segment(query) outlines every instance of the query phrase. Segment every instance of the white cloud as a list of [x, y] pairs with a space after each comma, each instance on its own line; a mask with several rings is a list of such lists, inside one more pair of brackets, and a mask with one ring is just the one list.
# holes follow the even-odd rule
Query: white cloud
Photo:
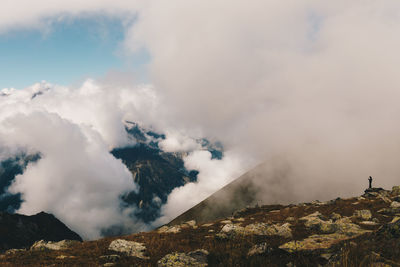
[[162, 208], [162, 217], [153, 224], [157, 226], [168, 222], [185, 211], [194, 206], [212, 194], [218, 189], [223, 187], [236, 178], [246, 170], [244, 166], [249, 167], [249, 162], [244, 162], [243, 158], [232, 152], [226, 151], [223, 160], [212, 159], [211, 152], [198, 150], [190, 153], [185, 159], [185, 168], [189, 170], [198, 170], [199, 172], [196, 183], [189, 183], [184, 186], [176, 188], [170, 194], [167, 202]]
[[[334, 197], [339, 190], [344, 195], [359, 192], [366, 184], [364, 179], [370, 175], [377, 176], [380, 186], [388, 187], [396, 183], [400, 170], [397, 162], [400, 131], [397, 121], [400, 110], [398, 103], [400, 77], [397, 73], [400, 57], [397, 51], [400, 44], [400, 2], [395, 0], [381, 1], [347, 1], [341, 0], [328, 2], [299, 0], [293, 1], [264, 0], [242, 1], [195, 1], [179, 0], [135, 2], [125, 1], [41, 1], [15, 1], [3, 4], [0, 10], [0, 28], [4, 31], [17, 27], [37, 27], [46, 22], [66, 16], [101, 14], [124, 16], [138, 15], [136, 23], [127, 30], [124, 46], [128, 52], [144, 47], [151, 56], [149, 68], [152, 86], [143, 91], [146, 100], [139, 104], [123, 100], [132, 93], [128, 90], [115, 92], [109, 87], [68, 93], [66, 108], [62, 101], [52, 103], [49, 99], [62, 93], [48, 97], [46, 104], [37, 98], [35, 110], [45, 109], [79, 125], [92, 125], [109, 146], [125, 143], [121, 127], [112, 123], [128, 115], [137, 121], [163, 129], [184, 129], [187, 135], [200, 131], [206, 136], [222, 140], [227, 148], [244, 157], [274, 163], [276, 158], [290, 166], [293, 180], [302, 181], [296, 189], [305, 197]], [[8, 117], [16, 113], [31, 114], [23, 99], [28, 92], [14, 92], [9, 104], [13, 109], [1, 109], [0, 118]], [[168, 140], [170, 149], [182, 148], [182, 142], [178, 138]], [[83, 94], [94, 95], [94, 101], [80, 99]], [[122, 105], [114, 112], [107, 114], [116, 102]], [[133, 95], [142, 95], [137, 89]], [[198, 195], [204, 194], [198, 187]], [[209, 192], [206, 185], [203, 192]]]
[[[42, 83], [23, 90], [3, 90], [8, 95], [0, 97], [0, 135], [1, 159], [23, 150], [33, 153], [40, 152], [41, 158], [38, 162], [29, 164], [26, 171], [17, 177], [9, 190], [14, 193], [21, 192], [24, 201], [18, 212], [31, 214], [43, 211], [50, 212], [86, 238], [100, 237], [101, 230], [116, 225], [123, 225], [126, 229], [139, 230], [145, 226], [132, 216], [134, 211], [120, 208], [120, 196], [129, 191], [137, 189], [130, 172], [121, 161], [114, 158], [109, 152], [113, 147], [133, 144], [127, 137], [123, 122], [126, 118], [128, 112], [124, 108], [129, 107], [129, 112], [135, 114], [135, 105], [131, 106], [127, 105], [127, 100], [120, 97], [130, 91], [134, 96], [136, 91], [140, 92], [152, 90], [144, 86], [137, 88], [122, 88], [111, 90], [100, 86], [89, 80], [79, 88], [69, 88]], [[138, 107], [141, 100], [145, 103], [152, 101], [142, 94], [135, 101]]]

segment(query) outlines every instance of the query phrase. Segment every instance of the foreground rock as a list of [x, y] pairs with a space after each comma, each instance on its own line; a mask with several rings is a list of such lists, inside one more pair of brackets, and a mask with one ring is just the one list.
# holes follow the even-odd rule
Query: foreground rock
[[258, 224], [250, 224], [244, 227], [237, 224], [227, 224], [222, 228], [219, 236], [223, 238], [225, 234], [228, 238], [236, 235], [254, 235], [277, 236], [281, 236], [285, 238], [289, 238], [292, 237], [292, 234], [289, 223], [279, 224], [256, 223]]
[[108, 249], [114, 251], [122, 253], [126, 255], [143, 259], [149, 259], [149, 257], [145, 256], [146, 248], [144, 244], [133, 241], [129, 241], [122, 239], [118, 239], [111, 242]]
[[64, 224], [55, 217], [53, 215], [42, 212], [32, 216], [28, 216], [16, 214], [0, 213], [0, 251], [3, 251], [14, 248], [29, 248], [38, 240], [56, 241], [67, 240], [73, 240], [82, 241], [82, 238], [77, 234], [71, 230]]
[[194, 251], [187, 253], [181, 253], [173, 252], [175, 253], [168, 254], [161, 259], [157, 263], [159, 267], [183, 267], [187, 266], [196, 267], [203, 267], [208, 266], [207, 259], [209, 252], [205, 250], [201, 249], [199, 250]]
[[69, 248], [80, 243], [79, 241], [73, 240], [64, 240], [57, 242], [47, 241], [41, 240], [36, 242], [31, 246], [30, 250], [64, 250]]
[[249, 256], [259, 255], [271, 252], [274, 250], [265, 242], [264, 243], [258, 244], [253, 246], [249, 251], [247, 255], [247, 256], [251, 257]]
[[[340, 218], [333, 222], [332, 220], [323, 220], [323, 217], [318, 211], [309, 215], [303, 217], [299, 220], [305, 221], [305, 226], [312, 230], [316, 230], [323, 234], [315, 234], [299, 241], [296, 240], [288, 242], [280, 246], [279, 248], [290, 252], [309, 250], [321, 250], [328, 249], [342, 241], [348, 240], [372, 231], [365, 230], [353, 223], [349, 217]], [[355, 212], [355, 217], [362, 219], [370, 219], [371, 211], [359, 210]]]
[[370, 210], [357, 210], [355, 211], [353, 216], [358, 219], [361, 219], [366, 221], [371, 219], [372, 218], [372, 214]]

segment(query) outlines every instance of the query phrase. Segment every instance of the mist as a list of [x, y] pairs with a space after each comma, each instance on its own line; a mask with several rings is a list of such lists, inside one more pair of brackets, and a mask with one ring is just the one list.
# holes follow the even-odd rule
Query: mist
[[[398, 121], [400, 111], [397, 67], [400, 62], [400, 3], [396, 1], [337, 1], [333, 2], [307, 1], [194, 1], [172, 0], [141, 3], [121, 1], [88, 1], [81, 5], [62, 1], [55, 7], [48, 1], [37, 1], [33, 10], [10, 12], [14, 4], [5, 5], [0, 12], [0, 28], [5, 32], [18, 28], [47, 29], [55, 19], [94, 15], [115, 16], [128, 21], [135, 17], [134, 22], [126, 24], [125, 40], [118, 51], [127, 57], [144, 49], [151, 55], [148, 67], [150, 81], [148, 85], [132, 84], [126, 88], [111, 76], [97, 81], [90, 80], [78, 89], [57, 86], [57, 93], [45, 94], [27, 104], [22, 95], [35, 89], [13, 92], [14, 97], [0, 103], [1, 139], [8, 151], [21, 146], [36, 150], [46, 150], [46, 143], [61, 127], [72, 128], [62, 132], [58, 148], [71, 143], [71, 155], [76, 155], [75, 148], [87, 147], [87, 154], [82, 156], [89, 162], [94, 155], [101, 157], [100, 165], [117, 181], [108, 205], [119, 208], [114, 196], [124, 192], [130, 177], [122, 163], [110, 158], [108, 152], [111, 147], [130, 145], [121, 122], [127, 118], [170, 134], [162, 146], [167, 151], [184, 151], [189, 153], [185, 163], [186, 167], [200, 169], [198, 184], [190, 183], [173, 191], [164, 208], [163, 221], [167, 221], [236, 178], [243, 172], [260, 163], [271, 178], [259, 182], [258, 186], [264, 189], [264, 202], [301, 201], [359, 194], [367, 185], [368, 176], [374, 176], [374, 186], [389, 188], [399, 182], [400, 128]], [[28, 213], [42, 208], [55, 212], [47, 200], [37, 203], [29, 200], [30, 188], [23, 181], [37, 179], [39, 173], [53, 174], [61, 170], [60, 161], [65, 160], [55, 152], [54, 161], [47, 159], [29, 167], [10, 190], [24, 192], [28, 201], [20, 210]], [[205, 137], [223, 142], [227, 157], [220, 161], [213, 161], [206, 152], [198, 151], [194, 138]], [[22, 134], [35, 126], [20, 121], [49, 125], [32, 136]], [[92, 173], [79, 169], [79, 173], [91, 178]], [[61, 217], [78, 228], [81, 224]], [[109, 181], [100, 179], [107, 189]], [[65, 161], [71, 166], [76, 166], [74, 161]], [[60, 180], [67, 183], [69, 175]], [[112, 220], [102, 225], [115, 224]], [[20, 0], [26, 6], [34, 5]]]

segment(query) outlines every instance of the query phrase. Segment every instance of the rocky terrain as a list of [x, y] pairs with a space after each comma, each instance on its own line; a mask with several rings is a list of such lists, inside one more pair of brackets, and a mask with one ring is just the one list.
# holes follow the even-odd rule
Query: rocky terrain
[[338, 198], [330, 201], [282, 205], [272, 205], [248, 207], [235, 212], [232, 216], [204, 223], [199, 223], [193, 220], [178, 224], [168, 224], [154, 231], [84, 242], [50, 242], [40, 241], [27, 250], [9, 251], [0, 256], [2, 266], [214, 266], [400, 266], [400, 186], [395, 186], [392, 190], [374, 189], [368, 190], [361, 196], [345, 199]]

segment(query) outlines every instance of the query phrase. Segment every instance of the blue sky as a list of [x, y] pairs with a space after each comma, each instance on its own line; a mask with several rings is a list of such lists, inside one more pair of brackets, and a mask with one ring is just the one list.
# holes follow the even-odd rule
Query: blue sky
[[52, 24], [48, 30], [23, 30], [11, 31], [0, 35], [0, 88], [23, 88], [43, 80], [56, 84], [65, 85], [73, 84], [89, 77], [94, 78], [99, 77], [110, 71], [140, 70], [148, 60], [148, 56], [144, 53], [137, 54], [134, 58], [124, 58], [121, 54], [116, 52], [124, 39], [124, 29], [122, 21], [116, 19], [92, 17], [88, 19], [63, 20]]

